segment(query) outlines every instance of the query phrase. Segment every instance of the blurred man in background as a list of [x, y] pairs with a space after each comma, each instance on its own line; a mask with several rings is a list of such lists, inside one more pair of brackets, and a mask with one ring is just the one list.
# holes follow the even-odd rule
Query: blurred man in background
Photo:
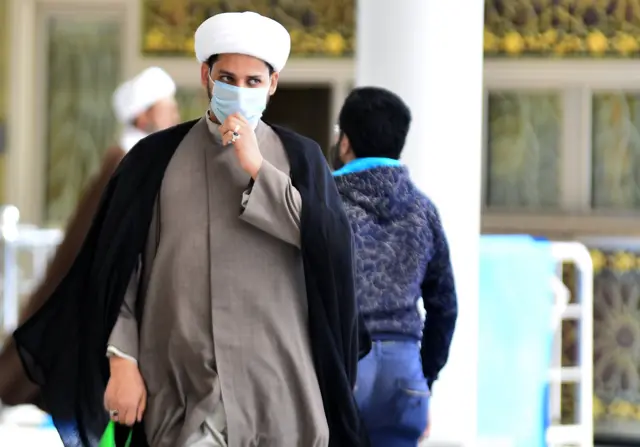
[[[118, 120], [124, 127], [119, 139], [119, 144], [106, 150], [100, 169], [90, 180], [67, 226], [64, 238], [50, 263], [43, 279], [28, 299], [19, 319], [21, 323], [31, 316], [49, 297], [69, 270], [80, 249], [92, 222], [104, 190], [113, 173], [127, 152], [140, 140], [151, 133], [168, 128], [178, 123], [179, 117], [177, 105], [174, 97], [176, 89], [175, 83], [165, 71], [155, 66], [145, 70], [135, 77], [123, 83], [113, 94], [113, 109]], [[28, 380], [19, 359], [13, 339], [10, 338], [0, 354], [0, 402], [9, 405], [33, 403], [40, 405], [37, 387]]]
[[[334, 176], [354, 233], [356, 269], [356, 292], [360, 312], [374, 341], [372, 351], [359, 364], [355, 395], [373, 447], [415, 447], [420, 439], [428, 436], [428, 409], [430, 390], [447, 359], [457, 316], [457, 300], [447, 241], [436, 207], [412, 182], [407, 169], [399, 160], [411, 122], [411, 111], [398, 96], [384, 89], [371, 87], [354, 89], [346, 100], [339, 115], [339, 138], [333, 153]], [[427, 315], [425, 326], [418, 304], [422, 295]]]
[[113, 99], [114, 112], [119, 122], [125, 126], [119, 141], [119, 148], [122, 156], [143, 138], [150, 134], [177, 125], [180, 119], [177, 104], [175, 99], [176, 85], [170, 76], [163, 69], [156, 67], [152, 67], [145, 70], [134, 78], [124, 83], [114, 92]]

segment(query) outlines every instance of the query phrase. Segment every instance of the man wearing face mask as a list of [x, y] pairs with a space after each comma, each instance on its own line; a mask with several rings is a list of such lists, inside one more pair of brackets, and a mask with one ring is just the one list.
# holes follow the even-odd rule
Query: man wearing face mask
[[[65, 230], [65, 236], [50, 263], [43, 279], [31, 294], [20, 318], [21, 322], [33, 314], [51, 295], [62, 279], [68, 272], [86, 236], [99, 204], [101, 196], [110, 178], [124, 156], [137, 142], [151, 133], [177, 124], [179, 120], [177, 105], [174, 98], [176, 87], [171, 77], [164, 70], [152, 66], [119, 86], [113, 94], [113, 110], [118, 120], [124, 127], [119, 139], [119, 144], [106, 150], [99, 170], [89, 181]], [[0, 354], [0, 401], [9, 405], [17, 405], [35, 402], [40, 403], [37, 387], [28, 380], [20, 363], [15, 344], [10, 340]]]
[[[291, 131], [260, 121], [270, 96], [274, 94], [290, 51], [290, 34], [278, 23], [252, 12], [219, 14], [205, 21], [195, 33], [195, 48], [203, 87], [209, 92], [210, 106], [202, 118], [147, 137], [134, 147], [110, 182], [89, 235], [69, 275], [57, 289], [51, 304], [16, 331], [15, 338], [31, 377], [42, 386], [44, 398], [54, 418], [74, 417], [85, 446], [98, 437], [109, 418], [125, 426], [134, 425], [132, 446], [170, 447], [199, 446], [357, 447], [366, 444], [353, 394], [358, 359], [369, 350], [369, 338], [358, 320], [354, 289], [351, 230], [333, 178], [316, 143]], [[69, 315], [86, 312], [87, 318], [76, 322]], [[91, 306], [74, 296], [91, 295]], [[63, 339], [74, 349], [58, 348]]]

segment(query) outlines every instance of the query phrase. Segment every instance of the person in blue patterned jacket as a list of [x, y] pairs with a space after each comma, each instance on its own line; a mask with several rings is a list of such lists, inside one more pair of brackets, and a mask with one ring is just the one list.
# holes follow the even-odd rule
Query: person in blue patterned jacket
[[[353, 90], [345, 101], [339, 116], [339, 136], [331, 156], [336, 184], [343, 200], [354, 234], [356, 265], [356, 292], [360, 311], [374, 342], [371, 353], [360, 361], [355, 392], [355, 396], [374, 447], [416, 447], [418, 441], [429, 435], [428, 413], [430, 390], [447, 360], [457, 316], [457, 299], [447, 240], [436, 206], [412, 182], [408, 170], [399, 160], [411, 122], [411, 111], [396, 94], [382, 88], [366, 87]], [[420, 310], [420, 297], [426, 311], [426, 321]]]

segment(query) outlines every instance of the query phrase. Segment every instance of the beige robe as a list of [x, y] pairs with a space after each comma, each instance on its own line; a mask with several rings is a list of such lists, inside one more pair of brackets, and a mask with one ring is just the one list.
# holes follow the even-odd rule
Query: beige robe
[[[256, 135], [265, 161], [251, 191], [246, 190], [251, 178], [241, 169], [232, 144], [223, 148], [216, 126], [206, 118], [194, 125], [179, 146], [168, 167], [157, 202], [146, 251], [128, 292], [122, 312], [110, 339], [110, 346], [137, 359], [148, 389], [148, 406], [145, 416], [145, 430], [151, 447], [186, 447], [205, 427], [218, 424], [214, 431], [226, 431], [228, 447], [327, 447], [329, 434], [308, 340], [308, 314], [299, 234], [300, 195], [291, 184], [288, 161], [281, 142], [273, 130], [262, 122], [257, 126]], [[136, 321], [133, 311], [136, 299], [144, 301], [141, 321]], [[212, 438], [197, 445], [219, 446]], [[222, 423], [214, 418], [224, 414]]]

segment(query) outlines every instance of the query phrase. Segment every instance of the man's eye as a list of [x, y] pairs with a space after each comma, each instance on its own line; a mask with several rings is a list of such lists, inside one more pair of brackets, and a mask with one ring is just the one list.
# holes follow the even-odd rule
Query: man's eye
[[249, 81], [249, 85], [254, 86], [260, 84], [261, 81], [258, 79], [250, 79]]
[[220, 80], [226, 83], [228, 83], [232, 82], [232, 81], [231, 77], [224, 75], [220, 77]]

